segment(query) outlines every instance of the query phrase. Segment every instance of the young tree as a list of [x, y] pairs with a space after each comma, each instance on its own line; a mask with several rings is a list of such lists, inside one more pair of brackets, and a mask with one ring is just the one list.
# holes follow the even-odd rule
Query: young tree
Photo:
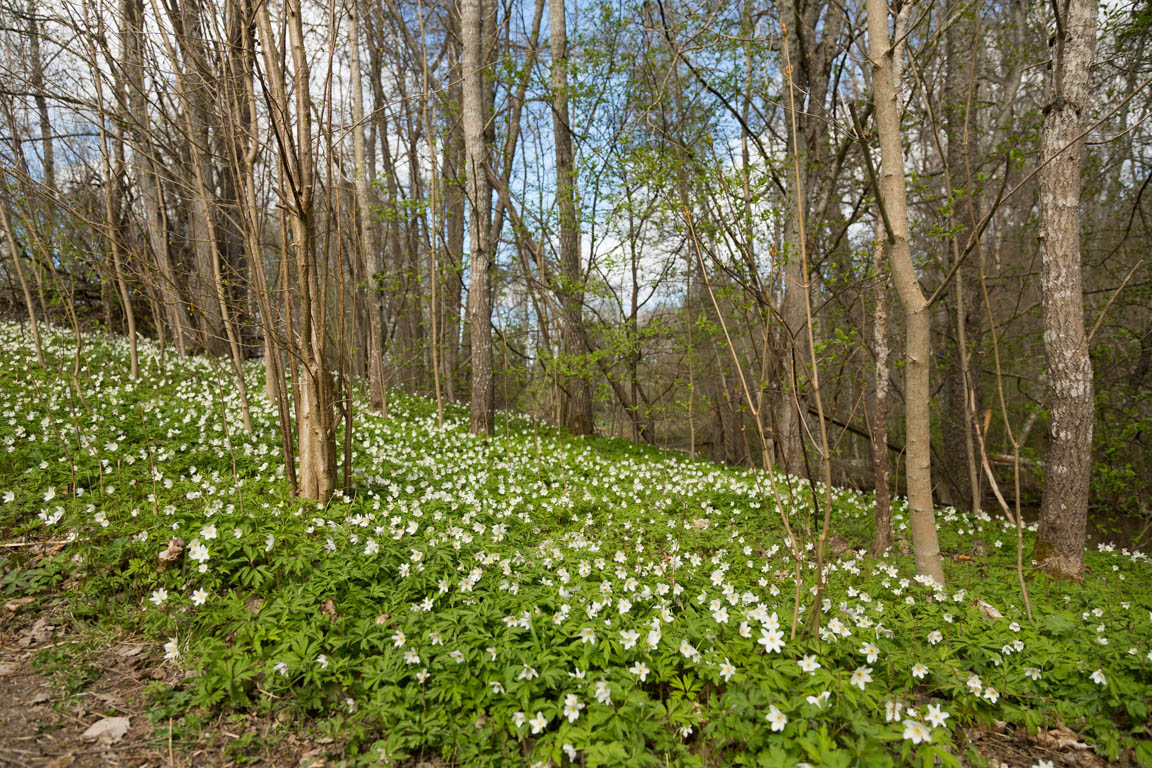
[[463, 0], [461, 14], [462, 60], [462, 118], [466, 160], [465, 165], [467, 193], [471, 210], [470, 243], [470, 265], [468, 291], [468, 314], [471, 350], [471, 432], [475, 434], [492, 434], [494, 423], [493, 357], [491, 327], [492, 304], [491, 295], [491, 276], [494, 255], [490, 252], [491, 210], [491, 186], [488, 176], [488, 139], [486, 127], [485, 62], [485, 6], [483, 0]]
[[1084, 325], [1080, 243], [1080, 173], [1084, 150], [1082, 137], [1089, 107], [1089, 75], [1096, 46], [1097, 0], [1072, 0], [1054, 4], [1056, 35], [1042, 139], [1042, 167], [1039, 174], [1041, 273], [1045, 355], [1048, 365], [1051, 393], [1051, 406], [1040, 523], [1036, 557], [1043, 568], [1058, 576], [1079, 578], [1083, 572], [1093, 430], [1093, 372]]
[[[579, 242], [579, 223], [576, 207], [576, 175], [569, 106], [568, 49], [564, 0], [549, 0], [550, 41], [552, 58], [553, 119], [556, 171], [556, 199], [559, 216], [560, 273], [560, 301], [563, 312], [562, 344], [565, 367], [570, 368], [583, 351], [583, 280]], [[562, 385], [561, 422], [576, 434], [590, 434], [593, 430], [590, 384], [580, 372], [566, 376]]]
[[889, 13], [885, 0], [867, 0], [868, 54], [872, 65], [875, 113], [882, 160], [882, 170], [878, 204], [886, 209], [888, 224], [888, 247], [893, 279], [904, 310], [906, 330], [905, 372], [906, 468], [911, 530], [917, 573], [931, 577], [943, 586], [944, 576], [933, 509], [931, 466], [930, 391], [929, 375], [931, 362], [929, 305], [920, 285], [911, 256], [898, 93], [895, 82], [895, 45], [889, 35]]
[[[325, 355], [326, 309], [319, 283], [313, 210], [315, 189], [311, 122], [312, 104], [309, 87], [309, 67], [302, 26], [300, 0], [286, 0], [284, 4], [289, 50], [293, 71], [294, 116], [285, 74], [281, 67], [279, 48], [266, 3], [257, 4], [256, 23], [264, 61], [267, 99], [280, 160], [281, 198], [290, 218], [292, 252], [295, 258], [296, 294], [300, 309], [298, 343], [293, 345], [299, 356], [299, 389], [296, 400], [299, 463], [299, 495], [326, 502], [335, 487], [336, 475], [335, 421], [333, 411], [334, 385]], [[288, 320], [288, 333], [293, 333]]]
[[360, 60], [360, 32], [358, 0], [349, 0], [348, 11], [349, 76], [352, 99], [352, 127], [355, 191], [360, 231], [359, 246], [367, 280], [368, 314], [367, 347], [370, 408], [377, 412], [383, 412], [385, 406], [383, 305], [375, 283], [376, 277], [382, 270], [381, 255], [376, 242], [376, 231], [371, 206], [364, 132], [365, 117]]

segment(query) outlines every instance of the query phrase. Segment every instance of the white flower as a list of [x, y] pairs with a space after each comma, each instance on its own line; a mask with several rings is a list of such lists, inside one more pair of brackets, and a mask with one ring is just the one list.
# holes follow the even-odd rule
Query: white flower
[[873, 678], [871, 676], [872, 668], [867, 666], [861, 666], [854, 671], [850, 679], [850, 684], [855, 686], [863, 691], [867, 683], [871, 682]]
[[202, 528], [200, 535], [203, 539], [209, 540], [217, 538], [217, 530], [215, 526], [210, 524]]
[[601, 704], [608, 705], [611, 703], [611, 690], [609, 684], [603, 680], [596, 683], [594, 694], [595, 699]]
[[924, 664], [917, 662], [911, 669], [911, 674], [918, 679], [922, 679], [925, 677], [929, 670]]
[[820, 695], [810, 695], [806, 697], [807, 703], [820, 708], [829, 699], [831, 694], [830, 691], [825, 690]]
[[416, 665], [420, 663], [420, 658], [416, 651], [410, 650], [405, 653], [404, 661], [410, 665]]
[[1031, 667], [1026, 667], [1024, 670], [1024, 674], [1035, 682], [1041, 678], [1041, 671], [1039, 668]]
[[4, 493], [3, 499], [4, 503], [11, 503], [15, 500], [15, 495], [13, 491], [9, 490]]
[[984, 691], [983, 695], [986, 700], [993, 704], [997, 703], [1000, 695], [996, 688], [989, 686]]
[[788, 719], [775, 705], [771, 705], [770, 709], [765, 718], [770, 724], [772, 732], [779, 732], [783, 730], [787, 723]]
[[563, 708], [563, 715], [567, 718], [570, 723], [575, 722], [580, 717], [580, 712], [585, 706], [576, 694], [567, 694]]
[[974, 673], [972, 673], [967, 681], [967, 686], [974, 695], [979, 695], [983, 689], [983, 685], [979, 676]]
[[914, 744], [931, 743], [931, 734], [928, 728], [919, 722], [911, 720], [905, 720], [903, 738], [906, 740], [911, 740]]
[[943, 640], [943, 636], [941, 632], [936, 629], [928, 634], [928, 641], [931, 645], [935, 645]]
[[528, 665], [523, 665], [521, 672], [517, 675], [517, 680], [532, 680], [539, 676], [538, 671]]
[[288, 666], [285, 662], [278, 662], [274, 665], [273, 670], [278, 673], [282, 676], [287, 676]]
[[813, 673], [822, 666], [817, 660], [816, 655], [804, 655], [798, 663], [801, 670], [808, 673]]
[[152, 592], [150, 600], [154, 605], [159, 606], [165, 602], [168, 596], [168, 592], [165, 588], [161, 587]]
[[894, 722], [900, 720], [903, 709], [903, 704], [896, 701], [888, 701], [885, 705], [885, 716], [886, 722]]
[[866, 655], [868, 663], [874, 663], [878, 657], [879, 651], [875, 645], [869, 642], [864, 642], [860, 649], [860, 653]]
[[265, 552], [270, 552], [275, 544], [275, 539], [273, 535], [269, 533], [265, 540]]
[[625, 630], [620, 632], [623, 650], [628, 650], [634, 647], [639, 637], [639, 632], [632, 630]]
[[738, 669], [730, 663], [729, 659], [725, 657], [724, 661], [720, 666], [720, 674], [727, 683]]
[[596, 636], [594, 630], [590, 628], [585, 628], [580, 631], [580, 636], [582, 644], [596, 644]]
[[945, 726], [945, 721], [950, 717], [949, 713], [943, 711], [939, 705], [935, 704], [929, 704], [925, 717], [932, 726], [937, 728], [941, 728]]
[[202, 588], [201, 588], [194, 591], [191, 598], [194, 605], [196, 606], [200, 606], [204, 604], [209, 596], [208, 592]]
[[679, 649], [681, 654], [692, 661], [699, 661], [700, 653], [687, 639], [683, 639]]
[[513, 719], [514, 725], [518, 728], [522, 728], [527, 721], [527, 717], [522, 711], [518, 711], [513, 713]]
[[316, 659], [321, 669], [327, 669], [329, 665], [329, 661], [328, 657], [324, 654], [319, 654]]
[[762, 636], [757, 642], [762, 645], [767, 653], [780, 652], [785, 645], [783, 633], [778, 629], [763, 629]]
[[210, 559], [208, 548], [198, 540], [193, 540], [189, 546], [189, 558], [198, 562], [203, 563]]
[[1091, 680], [1095, 683], [1102, 686], [1106, 685], [1107, 681], [1105, 676], [1101, 669], [1098, 669], [1090, 675]]
[[177, 640], [174, 636], [167, 641], [164, 646], [164, 652], [165, 650], [164, 659], [167, 660], [173, 660], [179, 657], [179, 650]]
[[532, 734], [538, 734], [548, 725], [548, 719], [543, 716], [542, 712], [537, 711], [534, 716], [528, 722], [531, 728]]
[[406, 641], [406, 637], [404, 633], [398, 630], [392, 636], [393, 643], [395, 648], [400, 648], [404, 646]]
[[640, 678], [641, 682], [645, 682], [649, 669], [643, 662], [636, 662], [629, 670], [630, 673]]

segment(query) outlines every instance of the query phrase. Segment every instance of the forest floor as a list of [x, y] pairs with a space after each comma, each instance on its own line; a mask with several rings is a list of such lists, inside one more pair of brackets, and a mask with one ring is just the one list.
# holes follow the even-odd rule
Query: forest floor
[[241, 765], [294, 766], [301, 768], [324, 768], [332, 738], [309, 738], [269, 717], [250, 714], [218, 717], [196, 733], [173, 731], [173, 719], [157, 719], [151, 707], [150, 685], [179, 686], [183, 673], [164, 663], [162, 646], [147, 637], [108, 633], [75, 620], [63, 600], [43, 610], [28, 610], [31, 604], [16, 598], [0, 607], [0, 756], [0, 767], [49, 768], [77, 768], [99, 766], [134, 768], [228, 768]]
[[502, 414], [494, 438], [472, 437], [462, 408], [449, 407], [441, 425], [432, 402], [396, 394], [388, 418], [357, 416], [349, 489], [322, 506], [294, 498], [283, 475], [274, 407], [262, 400], [259, 363], [248, 370], [254, 432], [243, 432], [237, 392], [216, 364], [202, 358], [178, 359], [144, 344], [139, 382], [127, 379], [124, 340], [88, 336], [75, 379], [72, 340], [59, 330], [47, 334], [48, 371], [38, 369], [19, 326], [0, 328], [0, 592], [0, 766], [406, 766], [799, 766], [1152, 766], [1152, 566], [1144, 553], [1104, 544], [1090, 551], [1084, 583], [1054, 582], [1030, 564], [1031, 530], [1022, 533], [1030, 618], [1015, 573], [1017, 530], [1007, 521], [945, 509], [937, 511], [947, 586], [916, 579], [908, 550], [906, 504], [894, 502], [895, 550], [879, 559], [868, 556], [873, 499], [862, 493], [832, 489], [833, 539], [820, 600], [814, 542], [825, 490], [799, 479], [719, 466], [617, 440], [573, 438], [533, 419]]

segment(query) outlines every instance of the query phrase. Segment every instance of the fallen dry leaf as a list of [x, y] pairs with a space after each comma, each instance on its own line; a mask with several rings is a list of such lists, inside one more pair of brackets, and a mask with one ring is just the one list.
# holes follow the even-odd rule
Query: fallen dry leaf
[[122, 739], [130, 726], [130, 717], [112, 717], [100, 720], [90, 726], [81, 736], [84, 740], [97, 741], [103, 745], [111, 745]]
[[31, 628], [22, 633], [18, 640], [18, 645], [22, 647], [28, 647], [46, 642], [52, 637], [55, 627], [48, 619], [43, 616], [36, 620]]
[[16, 598], [9, 601], [4, 605], [4, 611], [11, 613], [16, 613], [21, 608], [35, 602], [35, 597], [23, 597], [21, 598]]
[[990, 619], [998, 619], [1003, 618], [1003, 614], [990, 604], [981, 600], [975, 600], [973, 604], [979, 609], [984, 616]]

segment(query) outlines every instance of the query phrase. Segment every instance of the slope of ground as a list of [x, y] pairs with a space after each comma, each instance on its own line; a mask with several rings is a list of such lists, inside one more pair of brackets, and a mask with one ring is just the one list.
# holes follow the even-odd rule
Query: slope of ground
[[[5, 620], [0, 694], [14, 695], [34, 661], [63, 680], [69, 703], [89, 690], [84, 716], [58, 705], [52, 714], [91, 724], [127, 714], [138, 765], [185, 760], [198, 749], [202, 765], [245, 759], [288, 765], [323, 754], [351, 765], [846, 765], [1123, 762], [1152, 765], [1148, 703], [1152, 695], [1152, 572], [1143, 554], [1108, 548], [1091, 554], [1085, 584], [1058, 583], [1028, 572], [1035, 619], [1028, 622], [1014, 574], [1015, 532], [1000, 521], [941, 510], [941, 542], [949, 556], [945, 589], [916, 581], [907, 556], [866, 557], [871, 505], [867, 496], [835, 490], [832, 530], [847, 543], [827, 566], [828, 588], [817, 606], [810, 489], [796, 478], [777, 480], [801, 558], [793, 558], [766, 473], [718, 467], [617, 441], [573, 439], [528, 418], [504, 416], [493, 439], [468, 436], [463, 414], [452, 410], [441, 429], [428, 402], [396, 396], [388, 420], [357, 414], [350, 489], [323, 506], [292, 499], [283, 478], [273, 408], [254, 402], [254, 434], [244, 433], [233, 389], [219, 366], [142, 347], [140, 382], [128, 381], [123, 340], [86, 338], [77, 377], [72, 377], [74, 346], [67, 333], [48, 333], [49, 371], [38, 370], [19, 326], [0, 324], [0, 600], [23, 600]], [[96, 664], [117, 672], [80, 675], [83, 653], [25, 633], [64, 610], [69, 630], [96, 639], [95, 658], [140, 644], [143, 661]], [[134, 680], [130, 705], [100, 699], [96, 689], [108, 673]], [[226, 744], [276, 732], [283, 755]], [[0, 762], [18, 760], [26, 735], [0, 738]], [[897, 539], [906, 536], [906, 508], [895, 505]], [[262, 391], [253, 366], [251, 392]]]

